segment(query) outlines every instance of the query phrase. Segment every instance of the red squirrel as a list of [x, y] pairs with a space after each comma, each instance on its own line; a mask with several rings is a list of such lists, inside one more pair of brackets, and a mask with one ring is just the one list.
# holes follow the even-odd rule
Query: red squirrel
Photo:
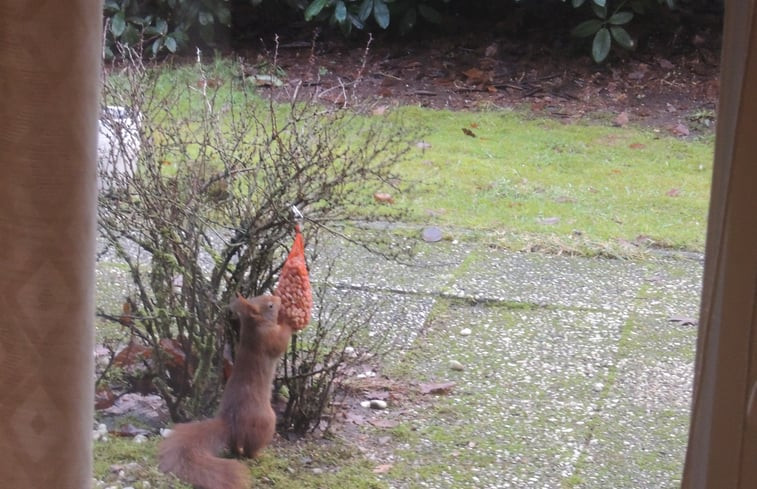
[[244, 465], [237, 461], [217, 457], [227, 448], [234, 456], [255, 457], [272, 440], [275, 430], [276, 417], [271, 405], [271, 388], [277, 361], [285, 351], [292, 334], [291, 326], [277, 324], [280, 305], [280, 298], [269, 295], [258, 296], [248, 300], [239, 295], [230, 302], [230, 310], [240, 317], [241, 328], [235, 363], [221, 399], [221, 403], [215, 418], [206, 420], [176, 425], [172, 433], [161, 442], [159, 449], [159, 467], [161, 471], [173, 473], [184, 481], [200, 489], [242, 489], [250, 485], [249, 475]]

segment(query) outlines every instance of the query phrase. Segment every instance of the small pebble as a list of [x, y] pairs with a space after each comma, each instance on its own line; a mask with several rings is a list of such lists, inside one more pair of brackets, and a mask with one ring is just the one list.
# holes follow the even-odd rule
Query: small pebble
[[386, 409], [388, 405], [386, 401], [385, 401], [377, 399], [373, 400], [370, 400], [369, 403], [370, 408], [375, 409]]
[[319, 475], [323, 473], [323, 469], [319, 468], [313, 468], [312, 471], [313, 474]]
[[160, 435], [165, 438], [171, 434], [173, 430], [171, 429], [166, 428], [162, 428], [161, 430], [160, 428]]
[[598, 382], [594, 384], [593, 388], [595, 392], [601, 392], [604, 388], [604, 384]]
[[472, 334], [472, 330], [469, 328], [465, 328], [460, 331], [460, 335], [463, 336], [468, 336]]
[[365, 401], [363, 401], [360, 403], [361, 407], [368, 408], [370, 407], [371, 402], [367, 400]]
[[141, 434], [137, 434], [139, 435], [134, 436], [133, 441], [138, 444], [144, 443], [147, 439], [145, 435]]
[[449, 365], [450, 369], [457, 371], [462, 371], [466, 368], [465, 367], [462, 363], [456, 360], [450, 360]]

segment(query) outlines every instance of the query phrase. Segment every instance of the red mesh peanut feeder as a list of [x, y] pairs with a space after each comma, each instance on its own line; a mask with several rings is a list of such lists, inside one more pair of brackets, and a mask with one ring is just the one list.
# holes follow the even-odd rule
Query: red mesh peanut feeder
[[[286, 325], [295, 330], [302, 330], [307, 326], [310, 320], [313, 303], [311, 288], [304, 250], [304, 241], [299, 222], [295, 226], [295, 238], [289, 254], [282, 268], [278, 283], [273, 293], [281, 299], [281, 305], [278, 318], [279, 324]], [[300, 217], [303, 215], [293, 206], [294, 213]]]

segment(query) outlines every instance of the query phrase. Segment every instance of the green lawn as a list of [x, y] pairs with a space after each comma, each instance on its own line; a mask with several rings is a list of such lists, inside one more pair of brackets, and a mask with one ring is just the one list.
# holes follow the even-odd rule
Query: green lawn
[[[591, 124], [564, 124], [556, 120], [532, 119], [513, 111], [492, 111], [468, 113], [401, 108], [402, 117], [429, 128], [429, 133], [411, 160], [402, 165], [399, 172], [415, 187], [401, 197], [401, 201], [412, 207], [414, 218], [425, 223], [477, 229], [498, 233], [571, 239], [578, 237], [584, 242], [610, 243], [646, 237], [661, 246], [693, 250], [703, 250], [713, 150], [711, 138], [704, 140], [681, 140], [645, 129], [608, 127]], [[473, 131], [475, 138], [463, 133], [463, 128]]]

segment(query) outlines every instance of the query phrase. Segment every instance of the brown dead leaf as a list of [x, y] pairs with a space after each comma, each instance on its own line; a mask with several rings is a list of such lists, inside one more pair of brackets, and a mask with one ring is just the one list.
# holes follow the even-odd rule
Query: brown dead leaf
[[670, 197], [675, 197], [679, 196], [680, 192], [680, 189], [674, 188], [672, 188], [666, 192], [666, 195]]
[[629, 144], [629, 148], [638, 150], [640, 149], [644, 149], [646, 146], [642, 143], [636, 142]]
[[386, 204], [394, 204], [394, 200], [391, 194], [381, 192], [377, 192], [375, 193], [374, 194], [374, 200], [379, 203]]
[[110, 407], [114, 404], [116, 400], [116, 396], [110, 388], [101, 388], [96, 390], [95, 395], [95, 410], [99, 410], [106, 409]]
[[474, 132], [467, 128], [463, 127], [461, 129], [464, 134], [470, 137], [476, 137], [476, 135]]
[[148, 359], [152, 357], [152, 351], [149, 347], [130, 341], [114, 358], [113, 364], [118, 367], [125, 368], [131, 367], [145, 359]]
[[168, 354], [170, 362], [174, 365], [179, 367], [183, 366], [186, 358], [185, 354], [180, 343], [174, 339], [164, 338], [159, 341], [162, 351]]
[[681, 137], [685, 137], [689, 135], [691, 133], [686, 125], [682, 123], [678, 123], [670, 129], [670, 131], [673, 135]]
[[122, 305], [122, 314], [119, 319], [120, 323], [125, 326], [129, 326], [133, 325], [133, 313], [132, 308], [131, 301], [127, 298]]
[[423, 383], [419, 385], [419, 389], [422, 394], [447, 394], [456, 386], [456, 382], [449, 381], [447, 382], [443, 382]]
[[622, 110], [614, 120], [614, 125], [620, 127], [625, 127], [629, 122], [629, 116], [627, 112]]
[[475, 83], [482, 83], [488, 81], [489, 77], [487, 73], [475, 67], [474, 67], [462, 72], [470, 82]]
[[399, 422], [395, 420], [383, 419], [373, 419], [368, 421], [372, 426], [379, 428], [385, 428], [389, 429], [397, 427], [399, 424]]
[[385, 115], [388, 109], [388, 105], [378, 105], [380, 106], [376, 106], [372, 111], [373, 116], [380, 116]]
[[393, 464], [382, 464], [377, 466], [373, 469], [373, 473], [378, 474], [383, 474], [387, 473], [393, 468]]

